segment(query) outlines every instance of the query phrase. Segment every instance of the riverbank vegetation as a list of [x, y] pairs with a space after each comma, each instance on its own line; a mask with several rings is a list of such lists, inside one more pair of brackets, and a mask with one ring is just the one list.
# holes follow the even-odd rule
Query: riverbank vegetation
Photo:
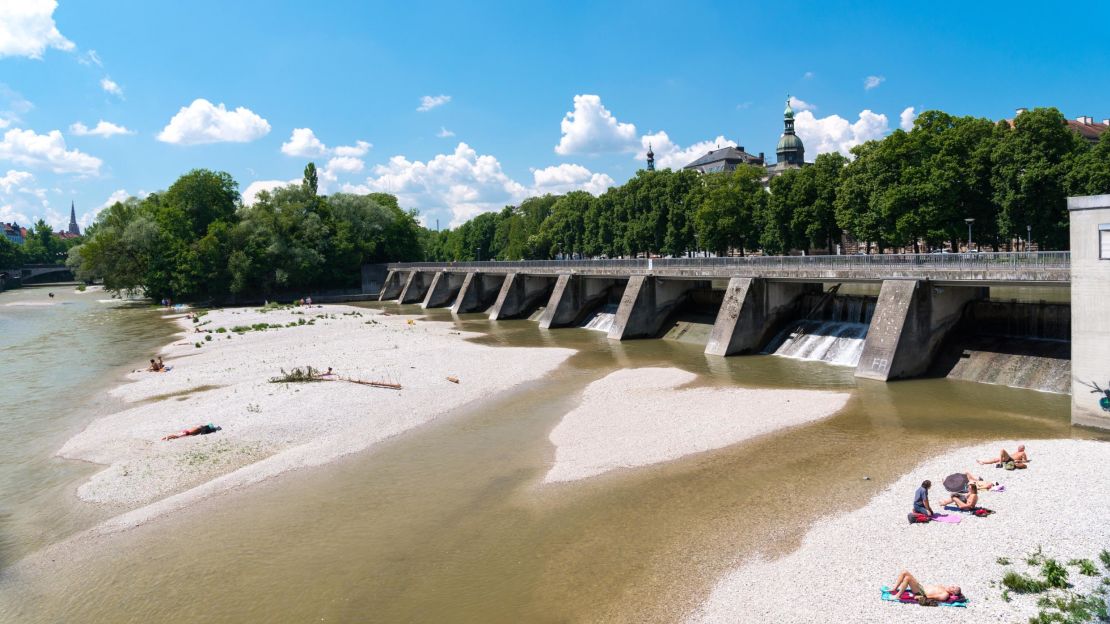
[[629, 181], [596, 197], [580, 192], [531, 199], [497, 213], [481, 214], [451, 231], [425, 232], [425, 255], [429, 260], [530, 259], [585, 256], [627, 257], [643, 254], [679, 256], [702, 250], [719, 254], [752, 250], [774, 255], [798, 250], [835, 249], [845, 233], [857, 241], [872, 243], [871, 252], [898, 248], [919, 252], [966, 243], [968, 218], [973, 218], [976, 247], [995, 250], [1026, 249], [1025, 239], [1030, 230], [1038, 250], [1068, 248], [1066, 196], [1110, 193], [1110, 132], [1093, 146], [1069, 127], [1059, 110], [1044, 107], [1020, 114], [1013, 123], [927, 111], [918, 117], [911, 132], [896, 130], [885, 138], [854, 147], [851, 160], [837, 153], [820, 154], [811, 166], [786, 172], [770, 180], [769, 190], [760, 183], [765, 174], [761, 167], [742, 167], [733, 172], [701, 174], [684, 170], [641, 171]]
[[418, 225], [415, 211], [404, 211], [393, 194], [318, 194], [316, 168], [309, 162], [302, 182], [260, 194], [253, 205], [244, 206], [230, 174], [199, 169], [185, 174], [165, 191], [117, 203], [104, 210], [68, 259], [80, 280], [102, 279], [108, 290], [139, 292], [156, 299], [201, 300], [289, 295], [358, 285], [361, 264], [391, 261], [511, 260], [589, 257], [682, 256], [700, 252], [780, 254], [842, 249], [850, 236], [864, 251], [959, 249], [966, 244], [967, 219], [974, 219], [974, 240], [980, 249], [1027, 250], [1030, 230], [1037, 250], [1068, 248], [1066, 196], [1110, 193], [1110, 132], [1094, 146], [1074, 132], [1055, 108], [1024, 112], [1011, 123], [928, 111], [918, 117], [911, 132], [896, 130], [883, 139], [854, 147], [850, 159], [836, 153], [820, 154], [811, 166], [787, 171], [767, 182], [762, 167], [742, 167], [732, 172], [702, 174], [686, 170], [645, 171], [596, 197], [584, 191], [530, 198], [497, 212], [483, 213], [451, 230], [431, 231]]

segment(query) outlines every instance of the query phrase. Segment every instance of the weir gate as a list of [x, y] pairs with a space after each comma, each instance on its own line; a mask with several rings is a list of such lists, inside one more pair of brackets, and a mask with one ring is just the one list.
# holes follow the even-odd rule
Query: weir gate
[[[1012, 385], [1072, 393], [1072, 422], [1110, 429], [1110, 233], [1110, 195], [1070, 199], [1073, 257], [1071, 252], [808, 256], [494, 262], [391, 263], [379, 299], [451, 308], [454, 313], [487, 312], [491, 320], [535, 317], [543, 329], [580, 325], [603, 306], [613, 310], [605, 326], [609, 340], [657, 337], [677, 312], [697, 302], [709, 328], [704, 350], [708, 355], [725, 356], [764, 352], [790, 324], [792, 341], [806, 341], [805, 332], [820, 332], [832, 309], [849, 311], [847, 342], [857, 330], [857, 351], [851, 355], [857, 377], [885, 381], [924, 375], [952, 349], [945, 339], [956, 330], [976, 335], [981, 327], [995, 329], [994, 344], [1003, 344], [999, 357], [981, 359], [964, 348], [957, 378], [996, 373], [998, 368], [1012, 367], [1013, 358], [1062, 363], [1058, 366], [1030, 365], [1055, 385], [1049, 388], [1020, 383]], [[1048, 286], [1065, 293], [1065, 301], [1053, 303], [1008, 304], [990, 300], [992, 287], [1014, 292]], [[1037, 339], [1035, 354], [1009, 348], [1025, 337]], [[872, 293], [861, 298], [837, 294], [861, 285]], [[1072, 351], [1073, 335], [1085, 343]], [[1005, 333], [1016, 327], [1023, 328], [1020, 336]]]

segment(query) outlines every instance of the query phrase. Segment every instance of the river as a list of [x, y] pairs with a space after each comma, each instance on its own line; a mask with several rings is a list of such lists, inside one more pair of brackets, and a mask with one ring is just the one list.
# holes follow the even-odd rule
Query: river
[[[600, 332], [583, 329], [540, 330], [532, 320], [490, 322], [483, 317], [432, 310], [426, 316], [485, 334], [482, 343], [570, 347], [578, 351], [555, 373], [322, 468], [291, 473], [248, 489], [220, 495], [174, 515], [60, 554], [70, 557], [68, 573], [43, 580], [24, 596], [0, 596], [0, 616], [19, 622], [306, 622], [481, 622], [676, 621], [701, 601], [719, 575], [756, 551], [772, 555], [792, 550], [816, 517], [859, 507], [915, 464], [949, 447], [1001, 438], [1091, 437], [1069, 425], [1067, 396], [943, 379], [923, 379], [886, 384], [853, 378], [852, 368], [772, 356], [706, 357], [700, 345], [660, 339], [612, 343]], [[6, 306], [20, 298], [41, 300], [41, 288], [0, 294], [0, 316], [23, 324], [15, 340], [4, 323], [3, 377], [19, 410], [5, 410], [5, 453], [0, 480], [5, 508], [0, 523], [8, 562], [95, 522], [99, 515], [75, 504], [71, 490], [93, 470], [51, 458], [68, 435], [110, 406], [102, 390], [168, 338], [169, 329], [151, 308], [97, 303], [103, 295], [60, 294], [53, 307]], [[823, 422], [662, 465], [556, 486], [539, 485], [554, 455], [546, 436], [587, 384], [620, 367], [671, 365], [697, 373], [702, 384], [842, 390], [852, 395], [845, 409]], [[386, 303], [371, 306], [412, 313], [419, 308]]]

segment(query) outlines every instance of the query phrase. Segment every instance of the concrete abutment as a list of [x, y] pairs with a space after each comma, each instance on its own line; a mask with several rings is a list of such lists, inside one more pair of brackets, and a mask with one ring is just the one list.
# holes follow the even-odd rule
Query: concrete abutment
[[452, 313], [459, 314], [485, 311], [494, 303], [505, 280], [505, 276], [497, 274], [487, 274], [479, 272], [469, 272], [464, 277], [451, 309]]
[[1071, 424], [1110, 430], [1110, 315], [1106, 312], [1110, 299], [1110, 194], [1084, 197], [1072, 197], [1067, 200], [1070, 224], [1071, 272]]
[[625, 288], [613, 324], [608, 333], [608, 339], [621, 340], [644, 337], [654, 337], [659, 333], [671, 312], [677, 308], [693, 290], [706, 287], [707, 282], [703, 280], [666, 279], [650, 276], [631, 276]]
[[387, 275], [383, 283], [379, 296], [379, 301], [391, 300], [397, 297], [400, 293], [408, 276], [408, 272], [394, 270], [390, 270]]
[[517, 273], [509, 273], [505, 277], [500, 291], [489, 316], [490, 320], [503, 320], [527, 316], [532, 312], [542, 303], [548, 300], [557, 280], [557, 276], [536, 276]]
[[786, 321], [793, 317], [802, 295], [820, 285], [789, 282], [770, 282], [764, 279], [735, 277], [730, 279], [705, 350], [705, 354], [722, 356], [757, 352], [772, 339]]
[[425, 309], [443, 307], [450, 305], [454, 302], [462, 286], [465, 276], [461, 274], [441, 271], [434, 274], [421, 307]]
[[431, 278], [428, 272], [415, 270], [410, 273], [410, 274], [398, 298], [398, 302], [402, 304], [411, 303], [422, 301], [426, 294]]
[[592, 311], [609, 300], [612, 291], [623, 286], [627, 280], [613, 278], [593, 277], [565, 274], [558, 276], [553, 288], [544, 313], [539, 322], [540, 328], [564, 327], [578, 324]]

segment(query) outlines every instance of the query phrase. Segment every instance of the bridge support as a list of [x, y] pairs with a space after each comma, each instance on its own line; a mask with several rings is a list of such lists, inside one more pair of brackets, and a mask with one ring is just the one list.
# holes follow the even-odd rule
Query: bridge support
[[427, 291], [430, 280], [428, 273], [414, 269], [410, 274], [398, 298], [398, 302], [402, 304], [417, 302], [422, 301]]
[[401, 292], [404, 286], [403, 275], [402, 271], [390, 270], [387, 275], [383, 283], [379, 296], [379, 301], [391, 300], [397, 297]]
[[855, 376], [884, 381], [921, 375], [928, 369], [936, 352], [946, 335], [959, 321], [967, 303], [975, 299], [987, 298], [989, 291], [987, 287], [935, 286], [924, 280], [885, 280], [882, 285], [875, 310]]
[[1076, 425], [1110, 429], [1110, 341], [1110, 316], [1107, 312], [1110, 295], [1110, 195], [1068, 198], [1071, 258], [1071, 422]]
[[494, 303], [504, 281], [504, 276], [487, 274], [475, 272], [470, 272], [464, 277], [454, 303], [451, 308], [452, 312], [456, 314], [485, 311]]
[[542, 302], [548, 299], [557, 279], [555, 276], [535, 276], [516, 273], [509, 273], [506, 277], [489, 316], [489, 320], [502, 320], [526, 316], [530, 313]]
[[729, 281], [724, 298], [705, 349], [705, 354], [723, 356], [736, 354], [757, 352], [770, 341], [785, 320], [789, 319], [797, 306], [799, 297], [807, 291], [809, 284], [799, 283], [769, 282], [765, 279], [732, 277]]
[[571, 326], [577, 323], [593, 309], [608, 299], [611, 289], [623, 280], [603, 278], [595, 278], [565, 274], [559, 276], [553, 288], [543, 315], [539, 322], [540, 328], [547, 329], [553, 327]]
[[421, 304], [421, 308], [434, 308], [447, 306], [454, 301], [463, 283], [464, 276], [460, 274], [441, 271], [435, 273], [427, 290], [427, 294]]
[[646, 276], [631, 276], [626, 286], [615, 318], [608, 334], [608, 339], [621, 340], [640, 337], [653, 337], [658, 334], [670, 313], [681, 304], [690, 292], [700, 284], [696, 281], [668, 279]]

